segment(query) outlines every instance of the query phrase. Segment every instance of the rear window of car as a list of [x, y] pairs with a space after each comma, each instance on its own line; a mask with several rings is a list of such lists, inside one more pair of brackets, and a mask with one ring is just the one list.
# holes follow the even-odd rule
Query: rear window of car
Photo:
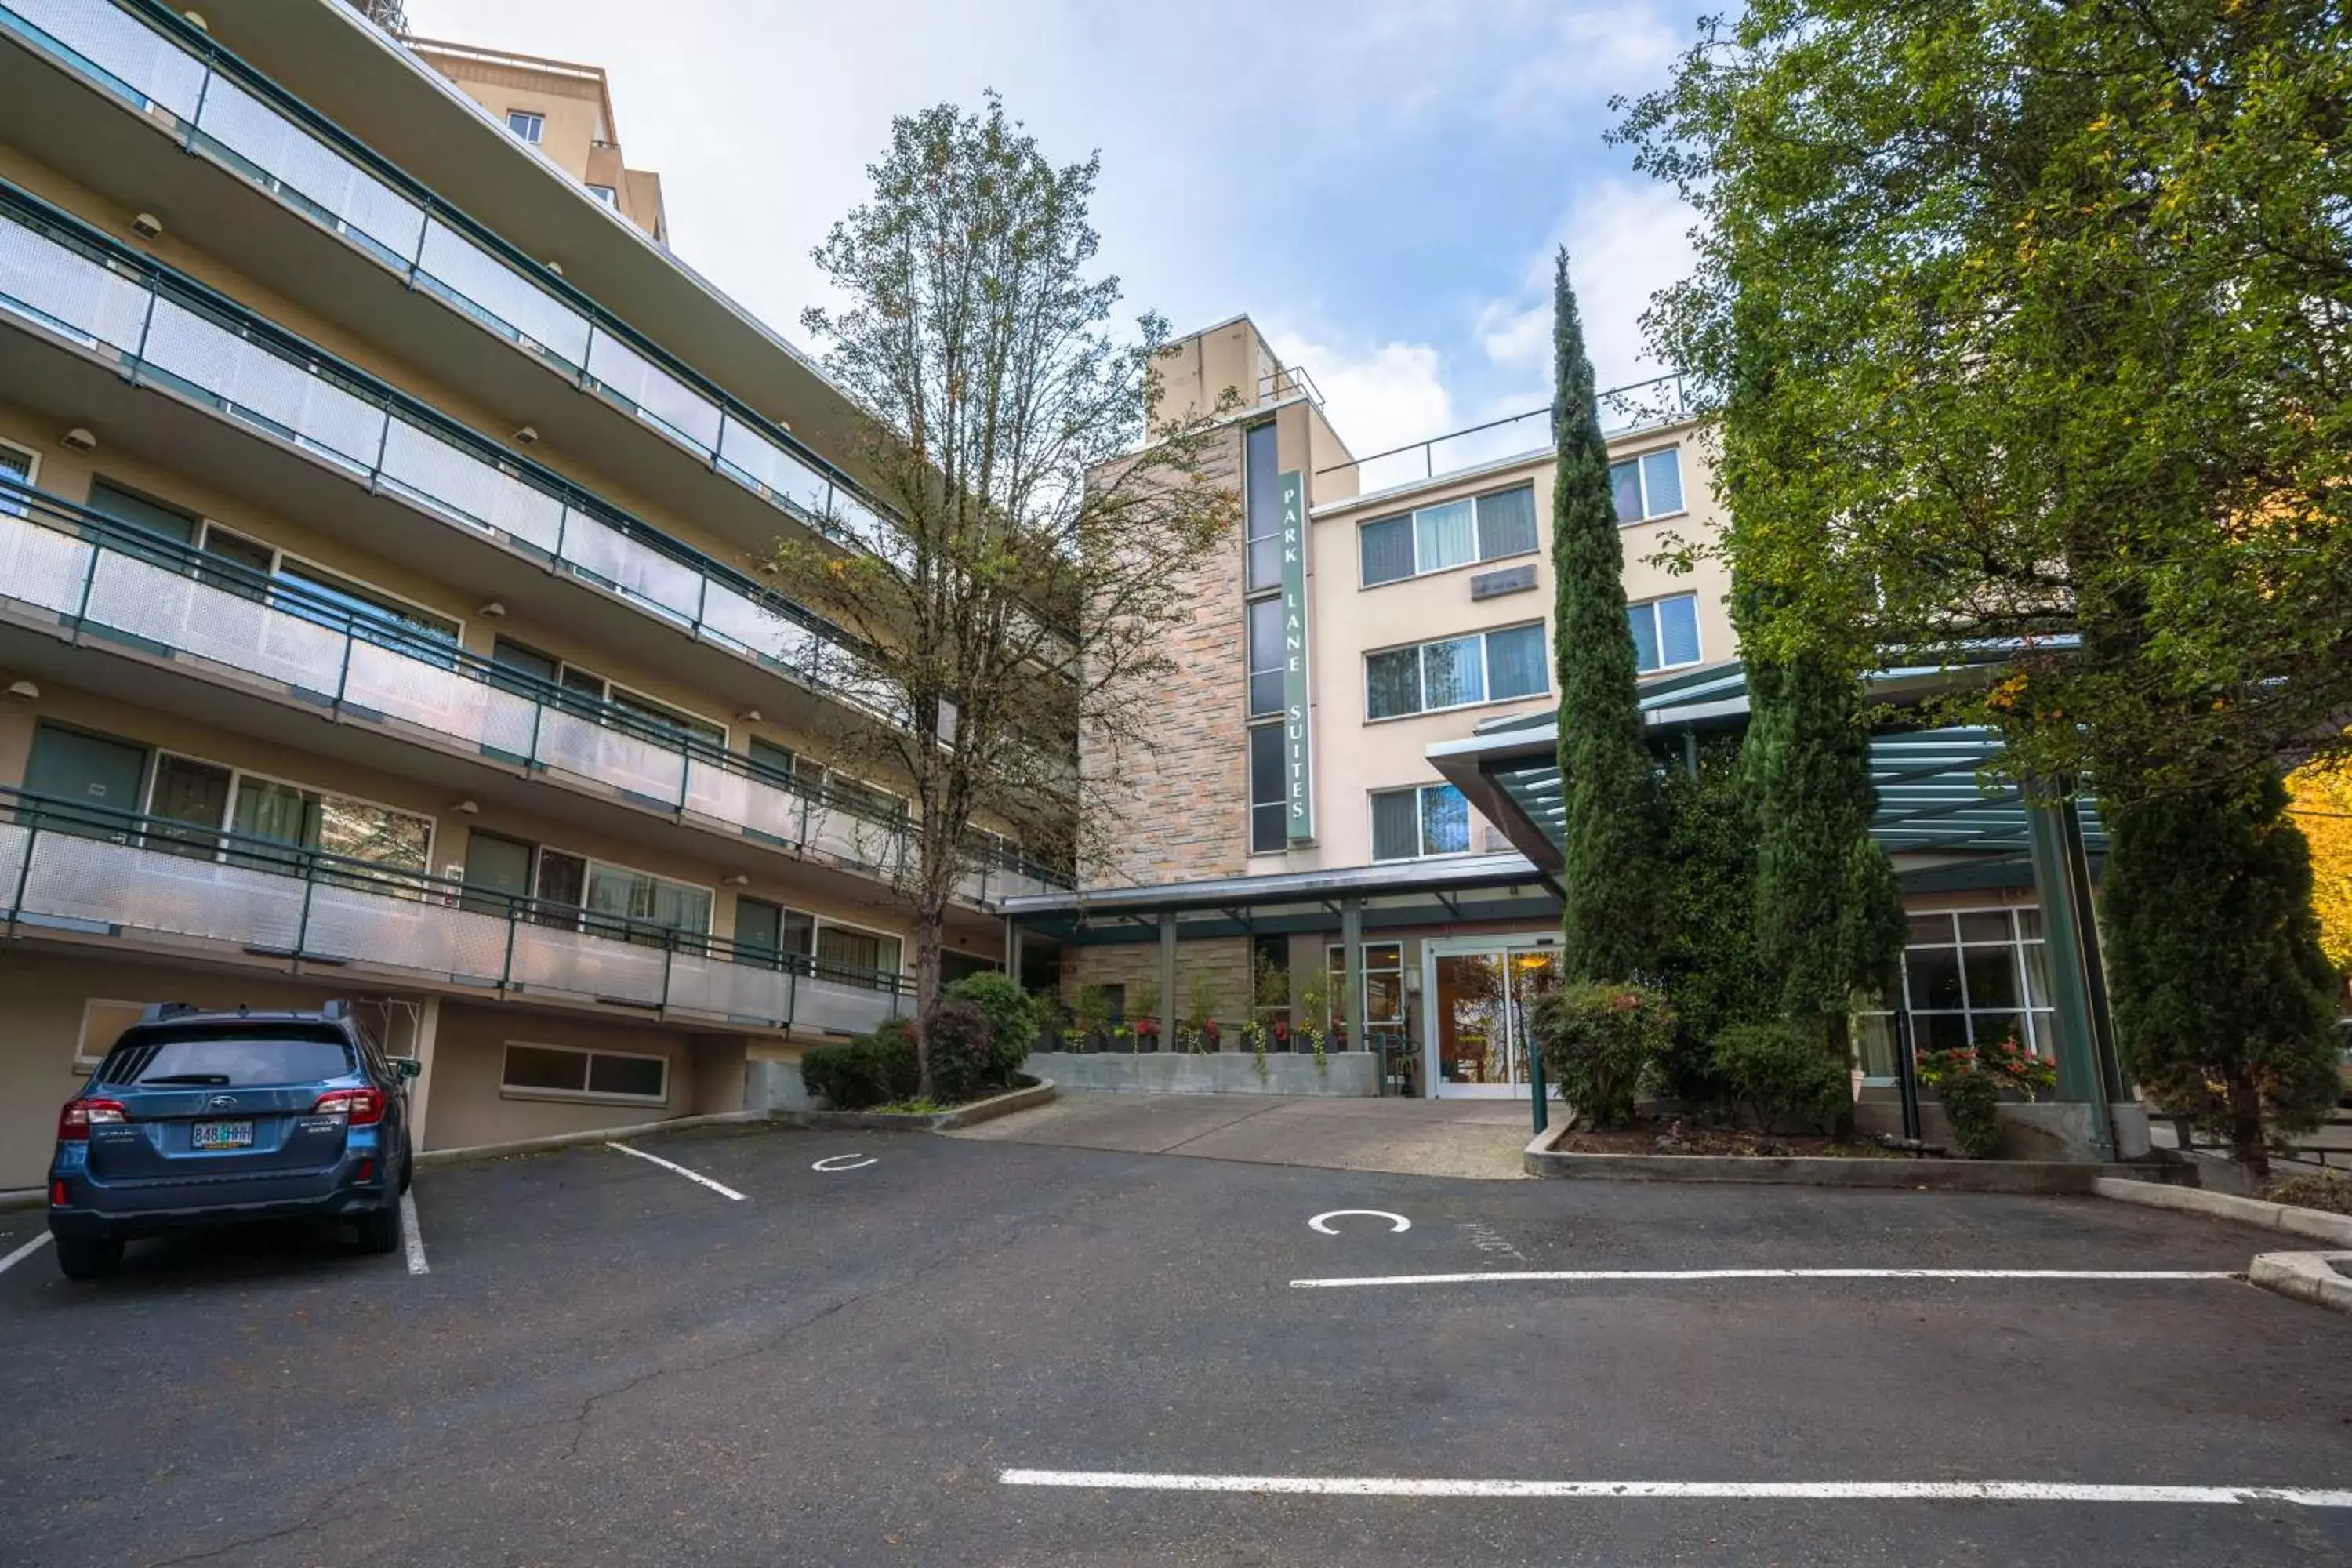
[[342, 1078], [354, 1070], [351, 1049], [341, 1038], [304, 1033], [256, 1030], [151, 1040], [130, 1038], [113, 1047], [100, 1069], [100, 1081], [122, 1085], [197, 1084], [220, 1087], [278, 1085]]

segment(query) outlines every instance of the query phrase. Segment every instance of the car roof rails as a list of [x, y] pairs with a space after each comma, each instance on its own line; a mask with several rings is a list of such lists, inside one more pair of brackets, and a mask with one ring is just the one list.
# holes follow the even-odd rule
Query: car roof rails
[[185, 1002], [162, 1002], [149, 1005], [142, 1009], [141, 1019], [142, 1023], [152, 1023], [202, 1012], [202, 1008], [194, 1004]]

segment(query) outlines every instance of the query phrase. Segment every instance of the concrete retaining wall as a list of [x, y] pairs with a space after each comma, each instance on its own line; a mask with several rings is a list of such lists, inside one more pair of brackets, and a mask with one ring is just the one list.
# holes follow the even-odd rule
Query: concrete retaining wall
[[1812, 1185], [1856, 1188], [1929, 1188], [1950, 1191], [2041, 1194], [2087, 1194], [2118, 1173], [2140, 1179], [2123, 1184], [2137, 1187], [2175, 1180], [2194, 1180], [2185, 1166], [2104, 1164], [2074, 1161], [1926, 1159], [1821, 1156], [1759, 1157], [1694, 1155], [1572, 1153], [1553, 1147], [1570, 1134], [1558, 1126], [1533, 1140], [1523, 1152], [1523, 1169], [1537, 1178]]
[[1265, 1060], [1267, 1074], [1261, 1080], [1254, 1053], [1034, 1053], [1024, 1067], [1026, 1072], [1052, 1080], [1064, 1090], [1149, 1093], [1204, 1093], [1371, 1097], [1379, 1092], [1379, 1058], [1373, 1052], [1330, 1052], [1319, 1072], [1311, 1053], [1269, 1053]]
[[[2006, 1101], [1996, 1108], [2001, 1139], [1997, 1156], [2004, 1160], [2093, 1162], [2096, 1159], [2090, 1139], [2091, 1108], [2084, 1103], [2045, 1101], [2030, 1103]], [[2118, 1157], [2125, 1160], [2142, 1159], [2151, 1152], [2146, 1107], [2133, 1103], [2113, 1107]], [[1898, 1103], [1873, 1099], [1856, 1103], [1856, 1129], [1866, 1134], [1901, 1135], [1901, 1110]], [[1954, 1138], [1948, 1113], [1933, 1097], [1925, 1097], [1920, 1105], [1923, 1139], [1950, 1147]]]

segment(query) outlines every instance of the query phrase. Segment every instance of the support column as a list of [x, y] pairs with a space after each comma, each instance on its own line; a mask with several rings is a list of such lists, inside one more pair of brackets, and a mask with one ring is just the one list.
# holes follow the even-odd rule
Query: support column
[[[1349, 1048], [1360, 1050], [1370, 1048], [1365, 1030], [1362, 942], [1362, 901], [1359, 897], [1341, 900], [1342, 981], [1345, 996], [1342, 1010]], [[1376, 1083], [1380, 1080], [1376, 1063]], [[1318, 1020], [1318, 1026], [1324, 1026], [1324, 1021]]]
[[1174, 1050], [1178, 1014], [1177, 987], [1177, 917], [1173, 911], [1163, 911], [1160, 916], [1160, 1050]]
[[413, 1152], [421, 1152], [429, 1146], [426, 1140], [427, 1113], [431, 1089], [434, 1081], [433, 1066], [442, 998], [429, 995], [419, 1003], [409, 1054], [418, 1061], [422, 1069], [410, 1087], [410, 1134]]
[[2094, 1020], [2092, 995], [2098, 967], [2092, 912], [2087, 897], [2087, 870], [2079, 881], [2068, 863], [2070, 839], [2078, 854], [2081, 843], [2079, 816], [2071, 788], [2050, 781], [2028, 781], [2024, 790], [2032, 862], [2043, 925], [2058, 1035], [2059, 1099], [2089, 1106], [2093, 1147], [2099, 1159], [2111, 1161], [2116, 1156], [2109, 1086], [2116, 1073]]
[[1003, 961], [1006, 976], [1017, 985], [1021, 984], [1023, 959], [1023, 931], [1017, 921], [1009, 918], [1004, 921], [1004, 952]]

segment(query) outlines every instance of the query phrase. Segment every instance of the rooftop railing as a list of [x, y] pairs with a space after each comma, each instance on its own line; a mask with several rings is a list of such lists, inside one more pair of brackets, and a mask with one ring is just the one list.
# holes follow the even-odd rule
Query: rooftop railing
[[608, 398], [785, 514], [845, 545], [887, 554], [897, 547], [886, 511], [828, 460], [597, 305], [592, 299], [432, 192], [155, 0], [0, 0], [0, 30], [12, 32], [174, 135], [189, 152], [212, 158], [353, 243], [383, 266], [436, 295], [587, 391]]
[[549, 900], [512, 896], [406, 868], [188, 823], [0, 786], [0, 885], [9, 938], [39, 929], [170, 946], [215, 944], [252, 954], [410, 977], [425, 984], [585, 1003], [765, 1027], [861, 1034], [911, 1008], [911, 986], [899, 973], [851, 967]]
[[[1355, 470], [1360, 493], [1367, 495], [1405, 485], [1423, 483], [1487, 463], [1547, 451], [1552, 447], [1552, 408], [1549, 405], [1317, 470], [1317, 476]], [[1682, 375], [1672, 374], [1597, 394], [1604, 436], [1614, 436], [1687, 418], [1692, 409]]]

